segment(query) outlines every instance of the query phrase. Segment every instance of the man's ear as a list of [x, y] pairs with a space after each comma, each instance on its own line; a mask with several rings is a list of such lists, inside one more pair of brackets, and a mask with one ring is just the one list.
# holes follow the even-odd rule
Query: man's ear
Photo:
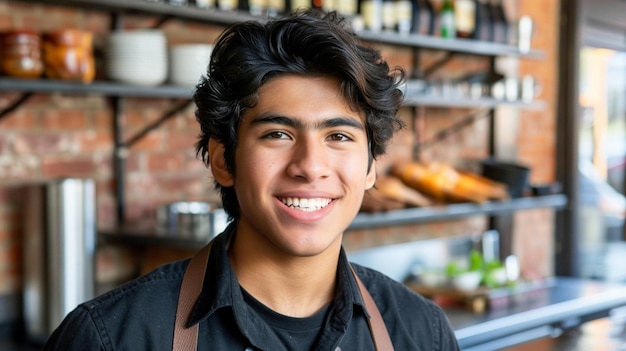
[[228, 169], [226, 165], [225, 158], [225, 149], [223, 144], [211, 138], [208, 144], [208, 151], [209, 161], [212, 173], [215, 179], [221, 186], [225, 187], [229, 187], [234, 185], [234, 180]]
[[366, 178], [366, 185], [365, 190], [367, 190], [371, 189], [374, 185], [376, 181], [376, 162], [375, 158], [372, 162]]

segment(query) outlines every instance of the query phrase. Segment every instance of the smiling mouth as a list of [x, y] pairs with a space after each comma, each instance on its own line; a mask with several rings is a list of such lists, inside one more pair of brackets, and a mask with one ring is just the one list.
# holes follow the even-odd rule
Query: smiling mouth
[[279, 198], [280, 201], [289, 207], [295, 209], [306, 212], [311, 212], [319, 210], [327, 206], [333, 200], [328, 198], [305, 198], [288, 197], [284, 198]]

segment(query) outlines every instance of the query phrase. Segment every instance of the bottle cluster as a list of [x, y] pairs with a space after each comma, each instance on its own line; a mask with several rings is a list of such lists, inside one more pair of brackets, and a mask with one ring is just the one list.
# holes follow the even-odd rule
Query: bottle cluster
[[402, 34], [417, 34], [435, 36], [446, 38], [466, 38], [503, 43], [515, 44], [515, 27], [507, 16], [501, 0], [149, 0], [147, 1], [166, 2], [178, 6], [195, 6], [201, 8], [245, 12], [255, 16], [278, 16], [301, 9], [318, 8], [327, 11], [335, 11], [351, 19], [356, 30], [366, 29], [373, 32], [390, 31]]

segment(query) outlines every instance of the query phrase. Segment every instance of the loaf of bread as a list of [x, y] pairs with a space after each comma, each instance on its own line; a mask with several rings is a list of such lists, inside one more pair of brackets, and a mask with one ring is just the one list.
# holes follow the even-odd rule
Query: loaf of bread
[[490, 200], [502, 200], [508, 197], [506, 186], [476, 174], [469, 172], [456, 170], [451, 166], [447, 164], [438, 162], [429, 163], [411, 162], [406, 162], [395, 165], [392, 169], [392, 173], [400, 179], [407, 185], [425, 194], [432, 196], [434, 199], [445, 202], [471, 202], [480, 203]]
[[466, 171], [458, 170], [460, 177], [458, 182], [452, 192], [454, 194], [465, 194], [465, 198], [475, 198], [474, 202], [480, 202], [488, 200], [504, 200], [509, 198], [509, 194], [506, 185], [492, 180], [474, 173]]
[[377, 188], [373, 188], [366, 191], [361, 205], [360, 212], [380, 212], [401, 209], [407, 207], [404, 203], [389, 198], [383, 194]]
[[442, 163], [403, 162], [395, 165], [391, 168], [391, 173], [411, 188], [415, 189], [439, 201], [445, 201], [449, 192], [453, 189], [458, 180], [459, 174], [453, 169]]
[[408, 186], [400, 179], [394, 176], [382, 175], [377, 178], [375, 187], [385, 196], [391, 199], [404, 203], [409, 206], [415, 206], [420, 207], [432, 205], [433, 201], [429, 198], [417, 190]]

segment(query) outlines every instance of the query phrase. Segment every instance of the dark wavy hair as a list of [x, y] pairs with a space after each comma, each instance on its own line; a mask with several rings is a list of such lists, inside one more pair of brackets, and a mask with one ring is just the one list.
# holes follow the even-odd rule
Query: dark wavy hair
[[[301, 11], [263, 24], [255, 21], [241, 22], [228, 26], [218, 39], [213, 50], [207, 76], [201, 80], [196, 88], [193, 98], [196, 105], [196, 118], [200, 125], [201, 131], [196, 147], [197, 155], [201, 155], [205, 165], [209, 165], [208, 142], [211, 137], [225, 146], [225, 165], [232, 175], [236, 175], [235, 162], [235, 151], [237, 147], [238, 128], [245, 110], [254, 106], [258, 99], [257, 90], [271, 78], [284, 74], [297, 74], [307, 76], [327, 76], [337, 78], [341, 83], [342, 93], [353, 109], [364, 114], [366, 131], [368, 137], [370, 162], [385, 152], [387, 144], [395, 132], [404, 126], [396, 114], [404, 98], [399, 86], [404, 83], [405, 72], [398, 66], [392, 70], [377, 50], [361, 45], [346, 20], [335, 13], [324, 13], [317, 11]], [[230, 218], [237, 219], [241, 214], [234, 187], [223, 187], [216, 183], [215, 188], [221, 192], [222, 204]]]

